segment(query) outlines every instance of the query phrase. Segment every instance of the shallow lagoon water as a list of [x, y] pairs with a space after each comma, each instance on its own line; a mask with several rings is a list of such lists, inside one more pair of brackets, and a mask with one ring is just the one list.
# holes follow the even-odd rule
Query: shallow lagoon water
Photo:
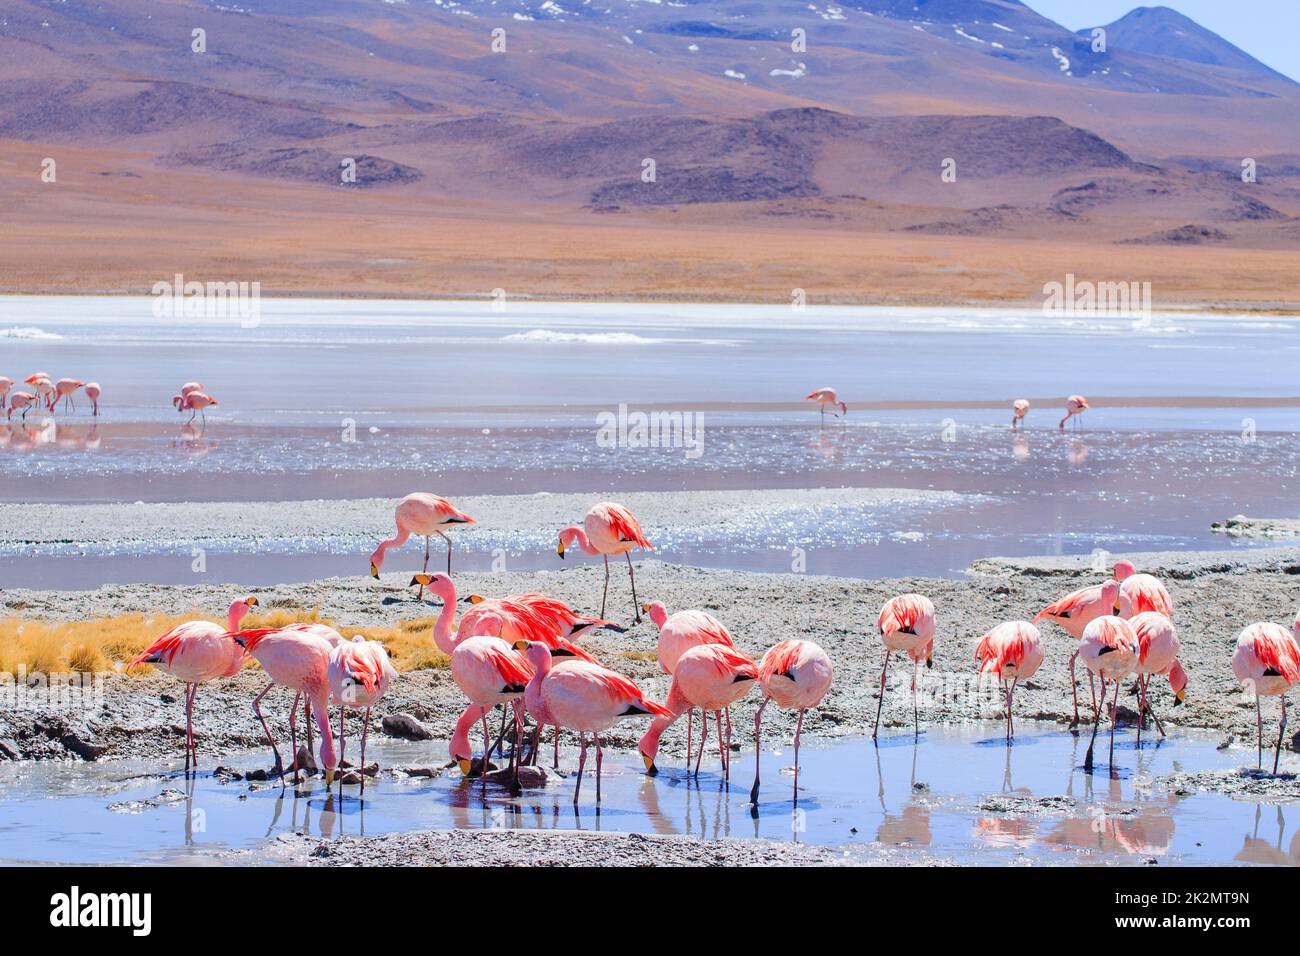
[[[1104, 734], [1099, 739], [1098, 764], [1091, 775], [1080, 769], [1088, 738], [1025, 720], [1012, 747], [1004, 745], [1001, 722], [923, 727], [920, 738], [905, 730], [888, 732], [875, 746], [868, 738], [805, 739], [800, 756], [799, 800], [792, 800], [792, 747], [785, 743], [763, 753], [764, 780], [756, 817], [751, 811], [752, 752], [734, 753], [730, 786], [722, 781], [715, 752], [705, 760], [698, 782], [687, 778], [681, 757], [662, 756], [659, 776], [646, 777], [635, 752], [607, 751], [601, 808], [596, 809], [591, 759], [577, 809], [572, 804], [576, 753], [562, 749], [563, 780], [517, 797], [452, 772], [432, 779], [381, 772], [361, 798], [355, 785], [326, 794], [319, 778], [298, 787], [220, 780], [207, 771], [194, 779], [145, 763], [0, 765], [0, 842], [5, 860], [61, 863], [207, 862], [215, 849], [252, 848], [281, 833], [298, 832], [325, 839], [419, 829], [470, 828], [574, 829], [802, 841], [841, 848], [850, 859], [951, 860], [965, 863], [1160, 864], [1300, 863], [1300, 804], [1268, 805], [1205, 792], [1181, 797], [1162, 791], [1156, 779], [1173, 772], [1245, 766], [1254, 752], [1217, 749], [1209, 735], [1174, 733], [1163, 741], [1146, 736], [1138, 750], [1131, 727], [1119, 730], [1114, 772], [1107, 766]], [[446, 742], [403, 742], [378, 739], [366, 753], [385, 767], [439, 767], [445, 762]], [[262, 751], [223, 758], [226, 767], [260, 766]]]

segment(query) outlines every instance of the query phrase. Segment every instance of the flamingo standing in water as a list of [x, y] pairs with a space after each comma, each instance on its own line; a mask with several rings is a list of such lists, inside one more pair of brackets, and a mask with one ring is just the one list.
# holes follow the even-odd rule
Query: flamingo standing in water
[[596, 803], [600, 804], [603, 754], [600, 734], [621, 718], [635, 716], [649, 716], [671, 720], [673, 715], [667, 708], [647, 698], [631, 679], [594, 662], [569, 659], [553, 664], [552, 656], [558, 653], [544, 644], [520, 640], [513, 647], [524, 653], [534, 671], [524, 695], [526, 700], [531, 698], [540, 703], [548, 721], [578, 732], [580, 743], [578, 776], [573, 803], [578, 803], [587, 750], [586, 732], [592, 734], [596, 751]]
[[935, 612], [932, 602], [925, 596], [918, 594], [904, 594], [890, 599], [883, 605], [878, 620], [878, 627], [886, 652], [880, 680], [880, 696], [872, 738], [876, 740], [882, 710], [888, 664], [892, 653], [906, 651], [914, 663], [914, 668], [911, 688], [914, 707], [914, 733], [919, 737], [919, 715], [916, 696], [920, 662], [924, 660], [927, 668], [933, 667], [933, 641], [935, 633]]
[[[473, 524], [474, 519], [455, 508], [447, 499], [425, 492], [416, 492], [408, 495], [399, 502], [395, 510], [396, 535], [390, 539], [380, 542], [370, 558], [370, 575], [378, 580], [387, 550], [392, 547], [402, 547], [413, 533], [424, 537], [426, 545], [422, 573], [426, 573], [430, 556], [430, 537], [435, 534], [443, 538], [447, 545], [447, 574], [451, 574], [451, 559], [452, 543], [442, 529], [459, 524]], [[424, 585], [417, 590], [417, 600], [422, 599]]]
[[[1258, 741], [1258, 767], [1262, 769], [1263, 731], [1260, 696], [1279, 696], [1281, 700], [1281, 713], [1273, 773], [1277, 771], [1287, 714], [1286, 694], [1300, 679], [1300, 639], [1281, 626], [1270, 622], [1260, 622], [1248, 626], [1238, 636], [1231, 664], [1234, 675], [1248, 690], [1253, 690], [1256, 701]], [[1300, 630], [1300, 616], [1296, 627]]]
[[1031, 677], [1041, 665], [1045, 656], [1041, 634], [1034, 624], [1021, 620], [1000, 623], [982, 637], [975, 652], [975, 659], [980, 665], [980, 674], [995, 674], [1003, 688], [1006, 706], [1006, 738], [1009, 744], [1014, 734], [1012, 710], [1014, 691], [1019, 680]]
[[[681, 654], [692, 647], [708, 644], [715, 644], [734, 648], [734, 641], [728, 630], [709, 613], [698, 610], [682, 610], [669, 616], [663, 603], [657, 600], [644, 605], [642, 609], [659, 629], [657, 655], [662, 671], [671, 675]], [[694, 707], [687, 709], [687, 753], [691, 753]], [[728, 728], [730, 724], [728, 711], [727, 718]], [[702, 713], [702, 719], [708, 718]]]
[[7, 396], [14, 384], [12, 379], [4, 376], [0, 376], [0, 411], [5, 410], [7, 402]]
[[[1093, 620], [1106, 615], [1118, 615], [1120, 611], [1119, 595], [1120, 583], [1113, 578], [1100, 585], [1094, 585], [1074, 591], [1040, 611], [1033, 619], [1034, 624], [1045, 619], [1054, 622], [1076, 640], [1081, 639], [1085, 629]], [[1070, 727], [1078, 727], [1079, 720], [1075, 666], [1079, 653], [1077, 648], [1069, 661], [1071, 677], [1074, 714]], [[1097, 703], [1094, 685], [1093, 690], [1093, 705], [1096, 710]]]
[[1025, 399], [1017, 399], [1013, 404], [1013, 413], [1012, 426], [1014, 431], [1023, 422], [1031, 406], [1029, 401]]
[[[1118, 688], [1122, 679], [1136, 671], [1139, 652], [1139, 641], [1131, 624], [1122, 618], [1111, 615], [1096, 618], [1087, 625], [1079, 642], [1078, 655], [1090, 672], [1101, 679], [1101, 703], [1105, 704], [1107, 680], [1115, 684], [1114, 702], [1111, 709], [1111, 734], [1109, 764], [1113, 767], [1114, 734], [1117, 717]], [[1092, 735], [1083, 768], [1091, 772], [1095, 741], [1103, 708], [1099, 706], [1096, 710]]]
[[85, 385], [84, 390], [86, 395], [92, 403], [92, 417], [98, 417], [99, 411], [98, 401], [101, 394], [101, 386], [96, 382], [90, 382]]
[[838, 399], [835, 388], [823, 387], [814, 390], [805, 396], [805, 400], [815, 401], [818, 405], [823, 422], [828, 404], [833, 408], [839, 407], [840, 413], [832, 412], [833, 417], [839, 417], [847, 414], [847, 405]]
[[178, 407], [180, 411], [188, 410], [192, 412], [186, 423], [192, 423], [197, 413], [200, 417], [203, 423], [206, 424], [205, 408], [219, 405], [218, 400], [204, 392], [194, 391], [182, 397]]
[[[338, 762], [328, 718], [328, 706], [330, 691], [329, 662], [332, 649], [328, 642], [312, 633], [280, 628], [261, 628], [244, 631], [233, 631], [227, 635], [245, 649], [266, 671], [273, 683], [254, 698], [253, 708], [273, 749], [276, 773], [283, 779], [283, 764], [278, 748], [260, 709], [260, 702], [273, 685], [279, 684], [292, 689], [306, 700], [313, 710], [321, 736], [320, 754], [326, 777], [326, 787], [331, 785]], [[296, 742], [296, 712], [299, 699], [297, 695], [290, 713], [291, 746], [294, 750], [294, 781], [299, 783], [300, 773]]]
[[605, 578], [600, 617], [605, 616], [609, 582], [609, 555], [626, 555], [632, 594], [635, 624], [641, 622], [641, 611], [636, 597], [634, 573], [630, 555], [632, 549], [638, 547], [653, 551], [653, 546], [645, 536], [638, 521], [625, 506], [611, 502], [602, 502], [593, 506], [584, 518], [583, 526], [570, 526], [560, 531], [557, 553], [562, 559], [568, 547], [576, 541], [585, 554], [604, 556]]
[[227, 631], [235, 631], [251, 607], [257, 606], [258, 598], [249, 595], [233, 601], [229, 607], [226, 628], [212, 622], [199, 620], [182, 623], [154, 640], [141, 654], [131, 661], [131, 666], [149, 663], [186, 684], [186, 719], [185, 774], [189, 773], [192, 764], [197, 771], [197, 749], [194, 741], [192, 725], [193, 707], [199, 684], [213, 679], [233, 676], [239, 672], [245, 659], [245, 651], [226, 636]]
[[1165, 735], [1161, 722], [1149, 703], [1149, 687], [1151, 676], [1167, 675], [1175, 697], [1175, 707], [1183, 702], [1188, 678], [1178, 658], [1180, 644], [1173, 623], [1167, 615], [1150, 609], [1128, 618], [1138, 638], [1139, 650], [1137, 667], [1140, 701], [1139, 707], [1138, 736], [1140, 742], [1143, 722], [1146, 714], [1150, 714], [1161, 736]]
[[7, 410], [7, 420], [11, 421], [13, 412], [22, 410], [22, 421], [25, 422], [26, 416], [31, 407], [37, 400], [35, 395], [25, 392], [12, 392], [9, 397], [9, 406]]
[[1076, 415], [1081, 415], [1083, 411], [1091, 407], [1088, 401], [1084, 396], [1078, 395], [1070, 395], [1066, 402], [1066, 414], [1060, 421], [1058, 425], [1059, 429], [1063, 430], [1067, 421], [1072, 417]]
[[[441, 572], [430, 575], [418, 575], [416, 580], [434, 596], [441, 598], [443, 606], [434, 627], [434, 641], [439, 650], [450, 656], [452, 677], [470, 702], [457, 722], [450, 745], [450, 754], [466, 777], [472, 771], [472, 749], [469, 743], [469, 729], [477, 722], [482, 722], [485, 743], [481, 771], [484, 790], [492, 745], [485, 714], [498, 704], [512, 706], [515, 712], [516, 741], [522, 737], [521, 699], [533, 674], [532, 666], [508, 641], [486, 632], [495, 629], [500, 634], [505, 619], [499, 614], [485, 614], [471, 628], [459, 628], [453, 636], [457, 591], [451, 577]], [[518, 785], [518, 759], [520, 748], [515, 746], [512, 756], [516, 789]]]
[[365, 753], [371, 709], [386, 693], [390, 682], [398, 676], [383, 645], [376, 641], [367, 640], [358, 635], [351, 640], [338, 644], [331, 652], [328, 665], [330, 688], [339, 707], [339, 757], [341, 763], [345, 750], [344, 713], [346, 706], [365, 710], [360, 748], [361, 792], [364, 793], [366, 769]]
[[812, 641], [793, 639], [776, 644], [765, 653], [758, 667], [758, 678], [764, 697], [754, 717], [755, 733], [755, 777], [750, 799], [756, 810], [759, 790], [759, 762], [761, 751], [760, 735], [762, 714], [769, 701], [775, 701], [778, 707], [799, 710], [794, 741], [794, 777], [793, 786], [796, 802], [798, 793], [799, 745], [805, 710], [819, 705], [831, 686], [834, 674], [831, 661], [823, 649]]
[[[708, 732], [708, 712], [713, 711], [717, 723], [720, 757], [724, 774], [729, 780], [729, 735], [723, 733], [722, 712], [748, 693], [758, 678], [758, 668], [752, 660], [733, 648], [716, 644], [707, 644], [690, 648], [682, 653], [676, 663], [672, 685], [666, 701], [667, 715], [656, 718], [638, 744], [647, 772], [651, 775], [658, 773], [654, 761], [662, 734], [681, 714], [692, 706], [700, 707], [704, 715], [699, 751], [696, 759], [694, 774], [698, 776]], [[687, 767], [690, 772], [690, 754], [688, 750]]]
[[60, 399], [64, 402], [64, 410], [75, 410], [75, 403], [72, 398], [76, 391], [84, 386], [84, 382], [70, 378], [58, 379], [55, 385], [54, 403], [57, 404]]
[[34, 377], [33, 381], [29, 382], [43, 401], [47, 410], [52, 412], [54, 409], [55, 386], [47, 375], [40, 377]]

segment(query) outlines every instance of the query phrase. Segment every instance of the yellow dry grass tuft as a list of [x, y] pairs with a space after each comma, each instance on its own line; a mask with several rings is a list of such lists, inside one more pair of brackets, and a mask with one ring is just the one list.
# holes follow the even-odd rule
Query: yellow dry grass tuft
[[[153, 615], [131, 614], [80, 621], [50, 621], [18, 616], [0, 619], [0, 672], [17, 673], [20, 667], [29, 673], [98, 672], [127, 664], [155, 639], [181, 622], [204, 618], [199, 612], [179, 615]], [[294, 623], [322, 623], [336, 628], [346, 639], [358, 634], [384, 644], [398, 671], [448, 668], [450, 659], [435, 648], [431, 633], [437, 618], [431, 617], [414, 619], [389, 627], [341, 627], [321, 615], [318, 609], [305, 610], [276, 608], [247, 617], [242, 624], [243, 628], [281, 627]], [[128, 674], [150, 673], [153, 669], [147, 665], [125, 668]], [[258, 666], [251, 660], [247, 666]]]
[[648, 662], [657, 661], [658, 656], [656, 651], [621, 651], [620, 654], [627, 659]]

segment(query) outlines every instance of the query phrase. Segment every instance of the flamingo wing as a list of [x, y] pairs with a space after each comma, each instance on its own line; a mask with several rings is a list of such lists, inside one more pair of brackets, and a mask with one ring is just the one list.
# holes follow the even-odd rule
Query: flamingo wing
[[639, 523], [629, 510], [621, 505], [611, 504], [606, 509], [606, 515], [611, 530], [619, 541], [631, 541], [648, 550], [654, 550], [653, 546], [646, 538]]

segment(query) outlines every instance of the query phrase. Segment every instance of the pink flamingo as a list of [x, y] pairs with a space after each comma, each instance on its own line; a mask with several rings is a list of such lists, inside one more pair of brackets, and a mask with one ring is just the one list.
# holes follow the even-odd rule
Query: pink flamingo
[[84, 386], [84, 382], [70, 378], [61, 378], [55, 384], [55, 392], [54, 399], [55, 405], [61, 399], [64, 404], [64, 410], [75, 410], [75, 404], [73, 396], [76, 391]]
[[[1085, 629], [1093, 620], [1106, 615], [1118, 615], [1120, 611], [1119, 597], [1120, 583], [1113, 578], [1103, 583], [1074, 591], [1038, 612], [1033, 619], [1034, 624], [1045, 619], [1057, 624], [1077, 641], [1081, 638]], [[1074, 715], [1070, 727], [1075, 728], [1079, 723], [1075, 667], [1079, 652], [1076, 648], [1069, 661], [1074, 707]], [[1094, 685], [1093, 690], [1093, 707], [1098, 707]]]
[[927, 669], [933, 667], [933, 641], [936, 629], [934, 606], [928, 598], [919, 594], [905, 594], [888, 599], [882, 607], [878, 621], [878, 627], [886, 652], [880, 680], [880, 698], [872, 736], [874, 741], [877, 737], [885, 690], [886, 675], [891, 653], [906, 651], [914, 664], [911, 689], [914, 708], [914, 735], [919, 736], [919, 714], [917, 706], [917, 686], [920, 662], [924, 659]]
[[187, 396], [193, 392], [206, 392], [205, 386], [201, 383], [192, 381], [183, 385], [180, 390], [181, 397]]
[[[1115, 684], [1114, 702], [1111, 708], [1111, 734], [1109, 764], [1113, 767], [1114, 732], [1117, 719], [1117, 705], [1119, 685], [1123, 678], [1136, 672], [1139, 652], [1138, 638], [1131, 624], [1122, 618], [1113, 615], [1099, 617], [1090, 622], [1084, 630], [1078, 646], [1078, 655], [1089, 671], [1099, 677], [1101, 682], [1101, 702], [1105, 702], [1107, 680]], [[1094, 727], [1084, 764], [1084, 770], [1092, 771], [1094, 748], [1102, 707], [1096, 707]]]
[[[504, 617], [499, 614], [485, 614], [470, 628], [459, 628], [453, 636], [457, 592], [454, 582], [444, 573], [417, 576], [432, 595], [441, 598], [443, 606], [434, 627], [434, 641], [439, 650], [450, 656], [452, 677], [470, 702], [457, 722], [450, 746], [450, 754], [466, 777], [472, 770], [472, 749], [469, 743], [469, 729], [478, 721], [482, 721], [485, 743], [481, 772], [485, 789], [490, 754], [493, 749], [486, 717], [487, 711], [499, 704], [512, 706], [515, 712], [516, 740], [522, 739], [521, 699], [532, 675], [532, 666], [508, 642], [497, 636], [483, 632], [504, 627]], [[518, 788], [518, 757], [520, 749], [517, 745], [512, 756], [515, 773], [515, 787]]]
[[1023, 422], [1031, 406], [1029, 401], [1024, 399], [1017, 399], [1013, 404], [1013, 413], [1012, 426], [1014, 431]]
[[[473, 524], [474, 519], [455, 508], [447, 499], [426, 492], [416, 492], [408, 495], [399, 502], [395, 510], [396, 535], [390, 539], [380, 542], [370, 558], [370, 575], [378, 580], [387, 550], [392, 547], [402, 547], [413, 533], [424, 537], [426, 545], [422, 573], [426, 573], [430, 556], [430, 537], [435, 534], [443, 538], [447, 545], [447, 575], [451, 572], [452, 543], [442, 529], [458, 524]], [[422, 599], [424, 588], [422, 584], [417, 591], [417, 601]]]
[[545, 644], [520, 640], [513, 646], [524, 653], [534, 671], [525, 693], [525, 701], [531, 698], [540, 705], [547, 721], [578, 732], [580, 744], [578, 775], [574, 796], [574, 805], [578, 803], [587, 751], [586, 733], [592, 733], [596, 751], [596, 803], [600, 804], [603, 755], [600, 734], [621, 718], [633, 716], [649, 716], [671, 720], [673, 715], [667, 708], [647, 698], [632, 680], [597, 663], [571, 659], [553, 663], [553, 651]]
[[[657, 653], [662, 672], [671, 675], [681, 654], [689, 648], [706, 644], [715, 644], [734, 648], [734, 640], [726, 628], [712, 616], [701, 610], [683, 610], [668, 616], [664, 603], [653, 601], [641, 607], [659, 629]], [[693, 708], [687, 708], [687, 753], [692, 752]], [[728, 711], [727, 722], [730, 726]], [[708, 719], [703, 713], [701, 718]]]
[[1172, 619], [1172, 602], [1168, 591], [1156, 577], [1145, 573], [1137, 573], [1134, 565], [1125, 559], [1116, 563], [1114, 567], [1114, 578], [1120, 582], [1120, 616], [1129, 619], [1140, 613], [1153, 611]]
[[1262, 716], [1260, 696], [1279, 696], [1281, 700], [1281, 715], [1273, 772], [1277, 773], [1281, 745], [1286, 725], [1287, 709], [1286, 694], [1300, 679], [1300, 639], [1281, 626], [1270, 622], [1259, 622], [1246, 627], [1238, 636], [1231, 664], [1234, 676], [1248, 690], [1253, 690], [1256, 701], [1258, 741], [1258, 767], [1262, 769]]
[[819, 409], [823, 422], [827, 405], [840, 408], [840, 413], [831, 412], [835, 418], [847, 414], [847, 405], [838, 399], [835, 388], [825, 387], [816, 389], [805, 396], [805, 400], [815, 401], [819, 405]]
[[[323, 640], [333, 649], [345, 642], [343, 636], [336, 630], [328, 625], [318, 622], [297, 622], [283, 626], [282, 630], [313, 635]], [[309, 699], [304, 706], [304, 715], [307, 746], [309, 752], [313, 749], [312, 726], [312, 707]], [[302, 698], [302, 694], [298, 693], [295, 697], [293, 708], [295, 712], [298, 705]], [[295, 752], [295, 761], [297, 756]]]
[[764, 696], [755, 714], [755, 777], [750, 797], [751, 803], [757, 808], [759, 785], [760, 735], [762, 714], [769, 701], [774, 701], [780, 708], [798, 710], [794, 747], [794, 772], [793, 791], [797, 802], [798, 791], [799, 745], [805, 711], [820, 704], [832, 685], [833, 669], [829, 657], [821, 647], [809, 640], [791, 639], [777, 644], [765, 653], [758, 667], [758, 680]]
[[1045, 654], [1039, 629], [1031, 623], [1022, 621], [1001, 622], [982, 637], [975, 652], [975, 661], [980, 664], [980, 674], [995, 674], [1003, 688], [1006, 705], [1006, 739], [1009, 744], [1014, 734], [1012, 710], [1014, 691], [1019, 680], [1031, 677], [1042, 664]]
[[199, 684], [213, 679], [234, 676], [243, 666], [245, 651], [226, 637], [227, 631], [235, 631], [251, 607], [257, 606], [258, 598], [249, 595], [233, 601], [229, 608], [226, 628], [209, 621], [195, 620], [178, 625], [156, 639], [131, 662], [131, 666], [149, 663], [186, 684], [186, 718], [185, 773], [189, 773], [192, 765], [197, 770], [197, 749], [194, 741], [192, 725], [193, 707]]
[[25, 423], [26, 416], [31, 406], [37, 401], [36, 396], [25, 392], [11, 392], [9, 399], [9, 406], [7, 410], [7, 420], [11, 421], [13, 412], [21, 410], [22, 412], [21, 420]]
[[626, 555], [631, 584], [635, 623], [641, 623], [640, 608], [636, 597], [634, 572], [629, 552], [636, 546], [653, 551], [653, 546], [645, 536], [638, 521], [626, 507], [612, 502], [602, 502], [593, 506], [584, 518], [583, 526], [570, 526], [560, 531], [557, 553], [563, 559], [567, 547], [576, 541], [585, 554], [604, 556], [605, 578], [600, 617], [604, 619], [609, 583], [609, 555]]
[[1088, 400], [1084, 397], [1080, 395], [1070, 395], [1066, 402], [1066, 414], [1060, 421], [1058, 425], [1059, 429], [1063, 430], [1066, 422], [1073, 416], [1082, 414], [1082, 412], [1090, 407]]
[[90, 382], [85, 385], [84, 390], [86, 395], [92, 403], [92, 417], [98, 417], [99, 413], [98, 401], [101, 394], [101, 386], [96, 382]]
[[179, 411], [190, 410], [191, 415], [187, 422], [193, 422], [196, 414], [200, 415], [202, 421], [206, 425], [206, 417], [205, 412], [206, 408], [220, 405], [217, 399], [203, 392], [195, 391], [182, 397], [178, 407]]
[[1140, 701], [1138, 728], [1139, 743], [1145, 714], [1150, 714], [1161, 736], [1165, 735], [1162, 724], [1149, 702], [1149, 679], [1155, 675], [1167, 675], [1175, 697], [1174, 707], [1183, 703], [1188, 678], [1178, 658], [1180, 645], [1174, 624], [1166, 614], [1151, 609], [1128, 617], [1138, 639], [1139, 651], [1137, 667]]
[[52, 412], [54, 408], [55, 387], [48, 377], [41, 377], [30, 383], [43, 401], [47, 410]]
[[[328, 718], [328, 703], [331, 690], [328, 672], [331, 648], [325, 640], [311, 633], [279, 628], [262, 628], [243, 631], [232, 631], [228, 635], [258, 661], [273, 683], [254, 698], [253, 708], [273, 749], [275, 760], [274, 772], [280, 776], [283, 784], [283, 766], [280, 753], [260, 708], [260, 702], [273, 685], [279, 684], [289, 688], [306, 699], [314, 711], [321, 737], [320, 754], [325, 773], [327, 787], [331, 785], [337, 765], [337, 758]], [[296, 713], [299, 696], [296, 697], [289, 719], [294, 755], [294, 783], [301, 780], [296, 743]]]
[[[692, 707], [700, 707], [704, 715], [700, 746], [693, 773], [698, 776], [708, 732], [708, 712], [713, 711], [717, 723], [720, 756], [724, 776], [729, 780], [729, 735], [723, 733], [722, 711], [746, 695], [758, 679], [758, 668], [751, 659], [732, 648], [715, 643], [688, 648], [677, 660], [666, 707], [670, 714], [656, 718], [638, 745], [647, 771], [652, 776], [658, 773], [654, 761], [662, 734], [682, 713]], [[687, 756], [688, 773], [690, 766], [690, 752]]]
[[365, 710], [360, 748], [361, 792], [364, 793], [366, 769], [365, 752], [372, 707], [385, 695], [391, 681], [398, 676], [382, 643], [365, 639], [358, 635], [350, 641], [342, 642], [332, 649], [328, 664], [329, 683], [335, 700], [339, 707], [339, 758], [341, 763], [345, 750], [344, 712], [346, 707]]
[[5, 410], [7, 402], [7, 396], [14, 384], [12, 379], [4, 376], [0, 376], [0, 410]]

